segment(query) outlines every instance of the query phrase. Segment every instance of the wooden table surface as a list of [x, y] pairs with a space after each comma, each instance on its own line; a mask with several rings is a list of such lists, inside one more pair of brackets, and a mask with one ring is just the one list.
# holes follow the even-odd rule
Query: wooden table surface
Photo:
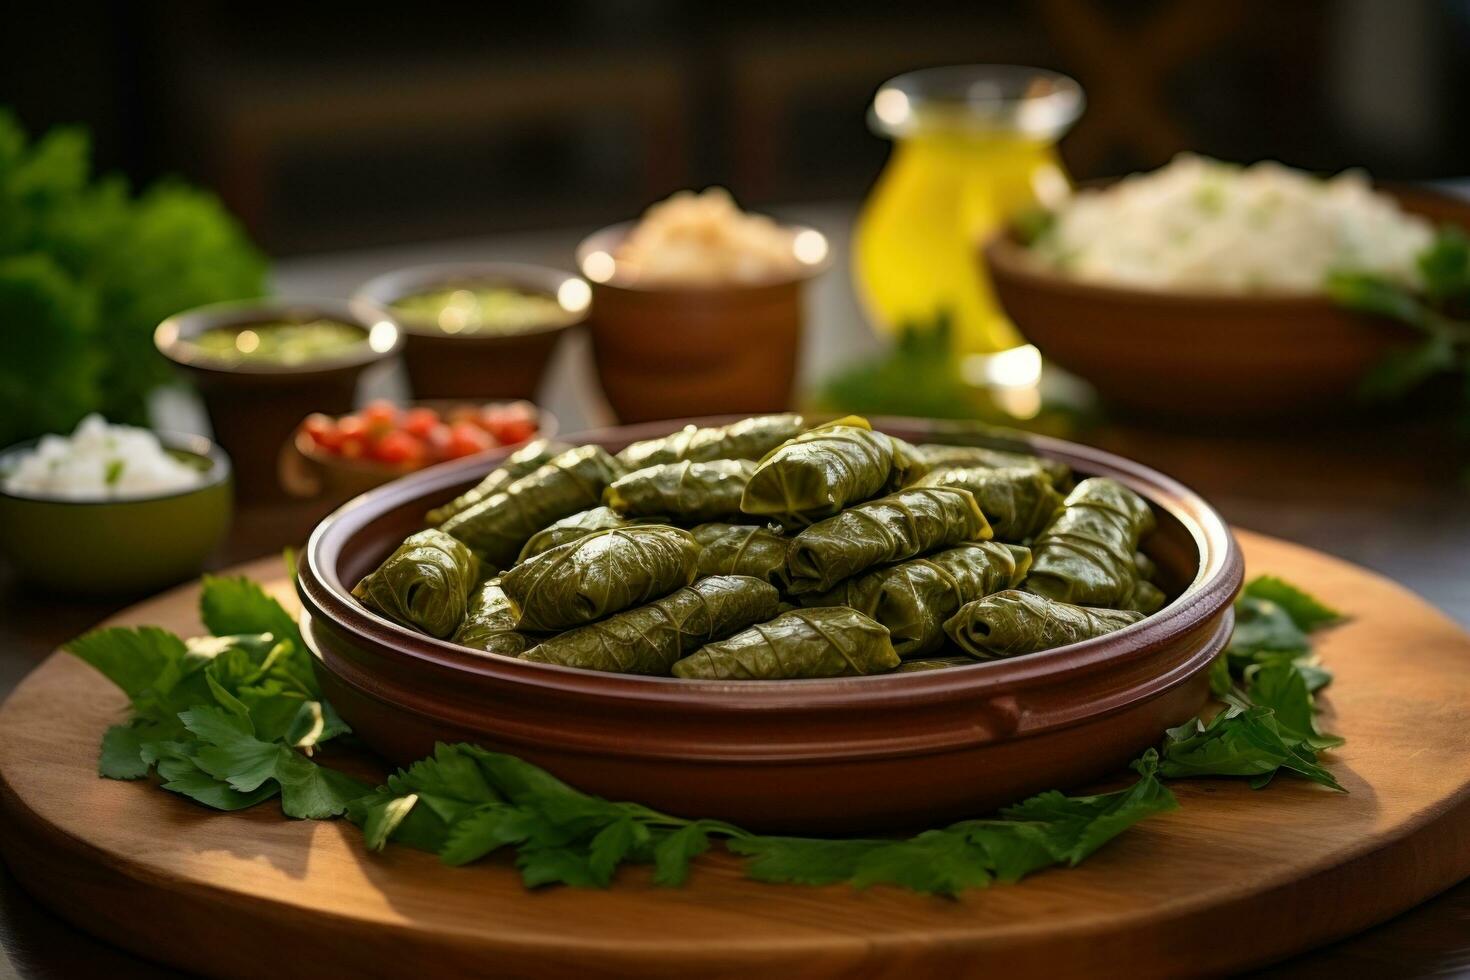
[[[1182, 480], [1213, 502], [1232, 523], [1311, 546], [1376, 570], [1417, 592], [1470, 627], [1470, 489], [1464, 479], [1465, 452], [1453, 444], [1447, 425], [1409, 420], [1306, 429], [1277, 422], [1232, 432], [1205, 425], [1161, 427], [1110, 421], [1077, 435], [1084, 441], [1130, 456]], [[1266, 970], [1266, 976], [1470, 976], [1470, 881], [1376, 929]], [[0, 975], [53, 978], [100, 974], [123, 978], [167, 976], [169, 972], [91, 939], [36, 905], [5, 876], [0, 882]], [[517, 258], [568, 267], [576, 234], [553, 232], [293, 261], [277, 270], [280, 291], [302, 295], [339, 295], [380, 270], [446, 257]], [[86, 602], [38, 595], [18, 585], [0, 563], [0, 695], [61, 643], [129, 602]], [[794, 209], [789, 215], [829, 231], [836, 255], [835, 271], [814, 293], [802, 375], [808, 382], [877, 347], [859, 317], [844, 275], [849, 206]], [[300, 542], [315, 516], [311, 505], [241, 506], [229, 540], [210, 563], [220, 568]], [[573, 342], [558, 354], [541, 399], [562, 417], [565, 430], [609, 421], [589, 372], [585, 345]]]

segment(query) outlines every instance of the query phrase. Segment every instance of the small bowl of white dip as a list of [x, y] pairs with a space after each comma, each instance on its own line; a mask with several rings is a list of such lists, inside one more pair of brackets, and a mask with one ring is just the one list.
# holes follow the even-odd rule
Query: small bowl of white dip
[[49, 435], [0, 451], [0, 554], [28, 582], [52, 591], [89, 594], [138, 594], [175, 583], [196, 574], [227, 532], [232, 512], [232, 467], [225, 453], [205, 438], [109, 424], [96, 415], [85, 419], [71, 435]]

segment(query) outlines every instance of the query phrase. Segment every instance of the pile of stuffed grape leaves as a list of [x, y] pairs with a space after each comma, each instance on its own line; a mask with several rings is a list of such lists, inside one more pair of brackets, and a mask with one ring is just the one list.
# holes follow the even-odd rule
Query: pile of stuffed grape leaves
[[636, 442], [614, 455], [597, 446], [534, 442], [513, 453], [477, 485], [427, 514], [427, 524], [357, 584], [352, 593], [372, 612], [475, 654], [583, 670], [720, 682], [748, 682], [940, 671], [1041, 652], [1123, 630], [1170, 601], [1147, 545], [1157, 519], [1145, 499], [1117, 480], [1077, 475], [1060, 461], [989, 446], [912, 445], [853, 415], [811, 427], [797, 414], [759, 416], [716, 427], [688, 426], [667, 436]]

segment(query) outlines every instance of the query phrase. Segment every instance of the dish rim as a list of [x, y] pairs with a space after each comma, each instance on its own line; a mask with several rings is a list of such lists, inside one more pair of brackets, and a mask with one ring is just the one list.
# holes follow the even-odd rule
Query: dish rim
[[[155, 349], [173, 364], [204, 375], [294, 378], [310, 381], [316, 376], [363, 368], [396, 355], [404, 344], [404, 331], [398, 321], [385, 310], [358, 298], [348, 300], [305, 297], [264, 297], [252, 299], [224, 301], [191, 308], [166, 317], [153, 331]], [[244, 327], [273, 320], [296, 320], [308, 317], [341, 321], [364, 331], [362, 340], [332, 355], [295, 364], [243, 361], [227, 363], [197, 352], [190, 340], [196, 335], [214, 327]], [[376, 328], [386, 323], [394, 330], [392, 343], [380, 350], [372, 346], [371, 338]]]
[[[909, 701], [944, 701], [979, 684], [1001, 690], [1015, 690], [1054, 681], [1060, 673], [1087, 674], [1146, 656], [1159, 645], [1207, 626], [1231, 602], [1244, 577], [1243, 556], [1223, 517], [1200, 496], [1168, 476], [1116, 454], [1047, 436], [1019, 434], [1015, 437], [1042, 455], [1061, 458], [1083, 471], [1112, 476], [1144, 495], [1151, 505], [1174, 516], [1193, 540], [1198, 558], [1194, 579], [1162, 610], [1117, 632], [1022, 657], [979, 662], [945, 670], [854, 677], [738, 682], [627, 675], [532, 662], [483, 653], [413, 631], [371, 611], [356, 601], [334, 571], [346, 544], [384, 514], [419, 499], [440, 494], [484, 474], [499, 458], [487, 456], [440, 464], [377, 487], [345, 503], [316, 526], [298, 560], [298, 588], [309, 613], [408, 661], [433, 669], [462, 672], [486, 680], [590, 699], [671, 704], [697, 704], [701, 710], [821, 710]], [[718, 425], [744, 416], [668, 420], [574, 433], [563, 441], [621, 445], [674, 431], [687, 424]], [[935, 420], [873, 417], [873, 428], [918, 431], [940, 439], [945, 433]], [[957, 684], [956, 670], [969, 684]]]
[[556, 298], [561, 287], [571, 280], [586, 280], [580, 274], [533, 263], [490, 260], [464, 260], [417, 264], [394, 269], [368, 279], [353, 290], [352, 298], [386, 310], [404, 335], [452, 343], [485, 343], [557, 333], [586, 322], [591, 306], [590, 302], [578, 311], [566, 310], [567, 319], [505, 332], [470, 332], [455, 334], [393, 312], [391, 304], [403, 298], [456, 284], [472, 283], [516, 288]]
[[816, 262], [802, 263], [794, 274], [767, 277], [747, 282], [713, 282], [705, 284], [671, 283], [652, 283], [640, 285], [619, 279], [616, 275], [604, 280], [595, 279], [586, 271], [586, 261], [593, 253], [604, 252], [610, 255], [642, 219], [629, 219], [601, 227], [587, 235], [578, 244], [574, 253], [579, 274], [596, 290], [608, 290], [631, 295], [676, 297], [693, 299], [715, 297], [756, 297], [816, 279], [829, 270], [834, 264], [831, 236], [814, 226], [795, 222], [775, 221], [779, 227], [797, 234], [809, 231], [819, 235], [827, 246], [824, 256]]

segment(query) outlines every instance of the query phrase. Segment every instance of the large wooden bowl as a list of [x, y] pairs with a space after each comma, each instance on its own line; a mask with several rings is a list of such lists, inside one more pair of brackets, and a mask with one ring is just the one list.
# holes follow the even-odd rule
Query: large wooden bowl
[[[1160, 527], [1145, 544], [1176, 599], [1157, 615], [1109, 636], [1030, 656], [939, 671], [842, 679], [733, 683], [612, 675], [484, 655], [407, 630], [364, 609], [348, 589], [416, 529], [427, 511], [478, 480], [486, 470], [484, 459], [437, 467], [372, 491], [337, 511], [314, 531], [301, 561], [298, 589], [304, 606], [303, 633], [318, 659], [324, 692], [361, 738], [390, 759], [403, 763], [426, 755], [436, 741], [470, 741], [523, 756], [580, 787], [612, 798], [633, 799], [676, 814], [725, 818], [763, 831], [850, 832], [923, 825], [979, 813], [1044, 789], [1076, 786], [1120, 768], [1201, 707], [1208, 697], [1208, 667], [1233, 628], [1231, 602], [1243, 578], [1241, 553], [1221, 517], [1196, 494], [1153, 470], [1098, 450], [1035, 436], [1033, 447], [1086, 473], [1116, 477], [1146, 496], [1157, 512]], [[605, 430], [585, 438], [611, 449], [670, 430], [680, 422]], [[945, 438], [936, 422], [878, 419], [878, 427], [914, 442]]]
[[[1022, 335], [1052, 361], [1091, 383], [1109, 403], [1156, 418], [1249, 419], [1292, 413], [1329, 414], [1352, 410], [1364, 375], [1387, 354], [1415, 340], [1412, 330], [1396, 323], [1343, 310], [1324, 296], [1268, 296], [1167, 292], [1076, 282], [1039, 265], [1015, 236], [1005, 231], [982, 246], [983, 265], [1000, 303]], [[1379, 188], [1395, 197], [1407, 211], [1470, 228], [1470, 203], [1423, 190]]]

